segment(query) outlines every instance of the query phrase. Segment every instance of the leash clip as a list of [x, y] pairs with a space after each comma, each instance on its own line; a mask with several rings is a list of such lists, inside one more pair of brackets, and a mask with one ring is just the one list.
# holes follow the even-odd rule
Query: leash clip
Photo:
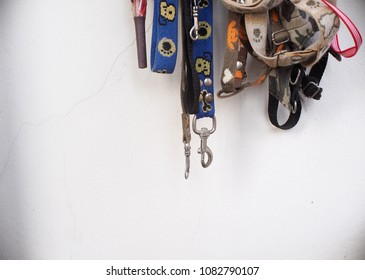
[[185, 179], [188, 179], [190, 171], [190, 160], [191, 148], [190, 143], [184, 143], [185, 157]]
[[189, 33], [192, 40], [198, 40], [199, 36], [199, 20], [198, 18], [199, 14], [199, 10], [198, 6], [196, 2], [196, 0], [192, 1], [194, 2], [192, 9], [193, 22], [194, 24]]
[[[196, 125], [197, 121], [196, 116], [194, 116], [193, 121], [193, 131], [200, 136], [201, 142], [200, 148], [198, 150], [198, 154], [201, 154], [201, 165], [205, 168], [207, 168], [212, 162], [213, 158], [213, 154], [210, 148], [208, 147], [207, 142], [209, 136], [215, 132], [216, 128], [216, 120], [215, 115], [212, 119], [212, 127], [209, 131], [208, 128], [204, 127], [199, 130], [197, 129]], [[206, 156], [207, 154], [207, 158], [206, 160]]]

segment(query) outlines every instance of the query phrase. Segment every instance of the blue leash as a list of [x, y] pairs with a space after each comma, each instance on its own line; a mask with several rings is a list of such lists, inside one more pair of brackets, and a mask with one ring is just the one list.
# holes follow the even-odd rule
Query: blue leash
[[176, 62], [178, 42], [178, 0], [154, 0], [154, 9], [153, 24], [151, 48], [151, 69], [153, 72], [164, 73], [173, 73]]
[[195, 69], [198, 74], [200, 82], [199, 111], [196, 115], [197, 119], [208, 117], [213, 118], [215, 114], [214, 97], [214, 88], [213, 79], [214, 75], [213, 70], [213, 5], [212, 0], [200, 0], [196, 6], [193, 6], [193, 17], [199, 19], [193, 24], [195, 25], [191, 31], [191, 36], [196, 39], [193, 42], [193, 57], [195, 64]]
[[[183, 69], [181, 93], [183, 112], [183, 140], [185, 147], [186, 164], [185, 173], [185, 178], [189, 177], [190, 159], [190, 127], [189, 114], [195, 114], [192, 123], [193, 131], [200, 136], [201, 144], [198, 153], [201, 154], [201, 163], [204, 168], [208, 167], [211, 163], [213, 159], [213, 153], [207, 145], [208, 137], [215, 131], [216, 127], [214, 100], [213, 61], [213, 5], [212, 0], [185, 0], [182, 5], [183, 23]], [[212, 119], [212, 129], [204, 127], [197, 129], [197, 120], [208, 117]]]

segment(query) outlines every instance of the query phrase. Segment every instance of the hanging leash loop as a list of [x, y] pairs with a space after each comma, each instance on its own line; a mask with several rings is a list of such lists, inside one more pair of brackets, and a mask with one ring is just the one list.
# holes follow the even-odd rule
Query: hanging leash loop
[[358, 29], [348, 16], [336, 6], [326, 0], [322, 0], [327, 6], [333, 10], [340, 19], [344, 22], [350, 33], [354, 41], [355, 45], [351, 47], [344, 50], [343, 51], [339, 45], [339, 41], [337, 33], [336, 36], [333, 40], [331, 46], [334, 51], [340, 55], [346, 58], [350, 58], [354, 56], [355, 56], [359, 49], [362, 44], [362, 38], [361, 34]]
[[179, 0], [154, 0], [154, 8], [151, 43], [151, 54], [150, 58], [151, 70], [154, 72], [164, 74], [169, 73], [173, 73], [176, 65], [178, 46], [178, 36]]
[[[197, 128], [197, 120], [196, 116], [194, 116], [192, 124], [194, 133], [195, 133], [199, 136], [201, 140], [201, 144], [199, 149], [198, 150], [198, 154], [201, 154], [201, 165], [205, 168], [207, 168], [212, 163], [213, 159], [213, 154], [210, 148], [208, 147], [207, 142], [209, 136], [215, 132], [216, 128], [216, 120], [215, 116], [211, 118], [212, 120], [212, 127], [209, 131], [209, 129], [205, 127], [202, 127], [199, 131]], [[207, 160], [206, 158], [207, 155]]]

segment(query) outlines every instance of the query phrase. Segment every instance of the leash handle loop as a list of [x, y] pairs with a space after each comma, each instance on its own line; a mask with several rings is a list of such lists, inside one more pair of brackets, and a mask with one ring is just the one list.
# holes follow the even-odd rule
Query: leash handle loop
[[332, 42], [331, 46], [333, 50], [342, 56], [346, 58], [350, 58], [356, 55], [362, 43], [362, 37], [359, 31], [355, 25], [348, 16], [337, 7], [326, 0], [322, 0], [325, 4], [329, 6], [344, 23], [348, 29], [354, 41], [355, 45], [351, 47], [344, 50], [340, 49], [338, 36], [337, 34], [335, 38]]
[[177, 57], [178, 39], [178, 0], [154, 0], [154, 9], [152, 30], [151, 49], [151, 54], [150, 58], [151, 70], [158, 73], [173, 73], [174, 71]]

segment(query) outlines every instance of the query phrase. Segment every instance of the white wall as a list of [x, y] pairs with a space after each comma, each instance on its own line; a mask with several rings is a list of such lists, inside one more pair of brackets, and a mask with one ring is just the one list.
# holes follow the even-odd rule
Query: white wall
[[[267, 89], [265, 85], [230, 99], [216, 101], [218, 129], [208, 142], [214, 153], [214, 162], [210, 168], [202, 169], [196, 152], [200, 140], [194, 136], [191, 175], [189, 180], [184, 179], [184, 155], [181, 134], [179, 87], [180, 69], [170, 76], [153, 74], [148, 70], [137, 70], [134, 30], [129, 1], [119, 0], [31, 0], [0, 0], [0, 258], [31, 259], [202, 259], [365, 259], [365, 57], [363, 47], [357, 57], [339, 63], [331, 58], [323, 80], [324, 93], [321, 101], [306, 100], [300, 123], [291, 131], [280, 131], [270, 125], [267, 115]], [[225, 9], [217, 2], [215, 26], [216, 82], [217, 89], [224, 46]], [[339, 1], [341, 8], [348, 13], [361, 30], [365, 33], [364, 0]], [[150, 4], [147, 22], [147, 37], [150, 42], [152, 9]], [[344, 45], [350, 46], [351, 40], [342, 29]], [[252, 73], [259, 69], [252, 64]]]

